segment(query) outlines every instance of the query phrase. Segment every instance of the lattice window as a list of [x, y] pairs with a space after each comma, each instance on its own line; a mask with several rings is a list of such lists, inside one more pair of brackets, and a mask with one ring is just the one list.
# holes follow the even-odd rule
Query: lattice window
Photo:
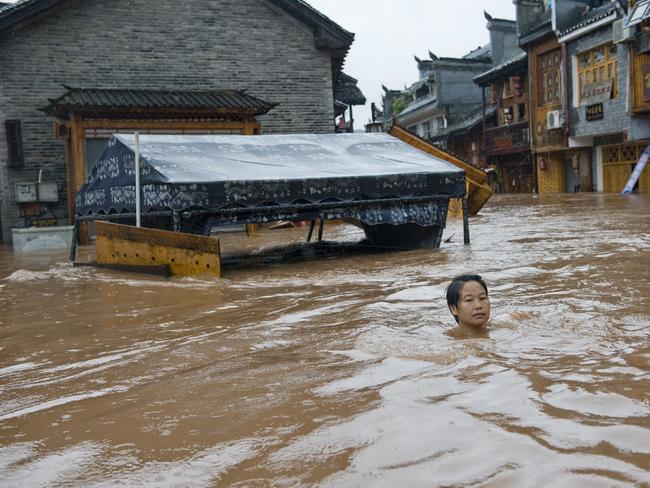
[[646, 144], [645, 141], [641, 143], [631, 143], [619, 145], [603, 147], [603, 163], [608, 164], [620, 163], [621, 164], [633, 164], [637, 162]]
[[620, 158], [619, 157], [619, 147], [607, 147], [604, 149], [603, 160], [606, 163], [618, 162]]
[[597, 87], [601, 88], [607, 82], [611, 82], [611, 91], [609, 95], [613, 98], [617, 96], [617, 46], [611, 43], [583, 52], [578, 55], [578, 69], [579, 91], [580, 102], [589, 97], [593, 90]]
[[636, 156], [636, 146], [632, 145], [627, 145], [622, 147], [621, 152], [621, 160], [626, 161], [632, 161], [637, 159]]
[[538, 92], [541, 105], [545, 105], [560, 102], [562, 92], [561, 63], [562, 59], [560, 47], [556, 49], [543, 54], [538, 57], [539, 68], [538, 81]]

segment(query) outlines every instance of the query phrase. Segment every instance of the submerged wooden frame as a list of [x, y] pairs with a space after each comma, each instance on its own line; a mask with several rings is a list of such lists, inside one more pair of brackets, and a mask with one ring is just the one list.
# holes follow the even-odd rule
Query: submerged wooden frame
[[221, 266], [220, 243], [217, 238], [149, 228], [138, 227], [96, 220], [95, 224], [96, 238], [96, 254], [97, 264], [104, 267], [126, 270], [142, 271], [148, 267], [154, 268], [167, 267], [170, 275], [191, 276], [206, 274], [221, 276]]

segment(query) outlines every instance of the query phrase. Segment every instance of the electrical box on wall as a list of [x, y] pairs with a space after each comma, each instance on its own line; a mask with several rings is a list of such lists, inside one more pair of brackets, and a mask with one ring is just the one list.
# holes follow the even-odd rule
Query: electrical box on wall
[[57, 182], [30, 182], [28, 183], [17, 183], [15, 186], [16, 203], [52, 202], [59, 202], [58, 187]]
[[16, 203], [30, 203], [37, 202], [37, 187], [36, 183], [17, 183], [15, 186], [15, 199]]
[[58, 187], [56, 182], [38, 182], [37, 185], [37, 197], [39, 202], [59, 202]]

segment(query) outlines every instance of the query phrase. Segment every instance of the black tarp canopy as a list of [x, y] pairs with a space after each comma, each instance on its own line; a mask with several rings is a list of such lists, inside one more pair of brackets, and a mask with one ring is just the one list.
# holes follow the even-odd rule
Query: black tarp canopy
[[[386, 134], [259, 135], [253, 136], [227, 135], [156, 135], [142, 134], [138, 137], [141, 168], [141, 201], [143, 216], [165, 212], [201, 220], [210, 224], [246, 223], [291, 220], [354, 218], [367, 225], [384, 224], [413, 224], [444, 227], [449, 198], [465, 195], [465, 173], [452, 164], [434, 157]], [[76, 216], [86, 220], [91, 217], [135, 213], [135, 138], [133, 134], [116, 134], [111, 137], [77, 196]]]

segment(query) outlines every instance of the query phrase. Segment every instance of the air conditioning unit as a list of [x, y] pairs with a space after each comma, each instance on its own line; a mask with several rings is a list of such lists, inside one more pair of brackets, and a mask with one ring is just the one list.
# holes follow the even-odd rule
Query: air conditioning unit
[[626, 42], [630, 42], [633, 40], [636, 29], [636, 25], [630, 26], [625, 26], [626, 19], [621, 19], [613, 22], [613, 40], [614, 44]]
[[563, 114], [561, 110], [552, 110], [547, 113], [547, 129], [558, 129], [563, 127], [564, 123], [564, 119]]

